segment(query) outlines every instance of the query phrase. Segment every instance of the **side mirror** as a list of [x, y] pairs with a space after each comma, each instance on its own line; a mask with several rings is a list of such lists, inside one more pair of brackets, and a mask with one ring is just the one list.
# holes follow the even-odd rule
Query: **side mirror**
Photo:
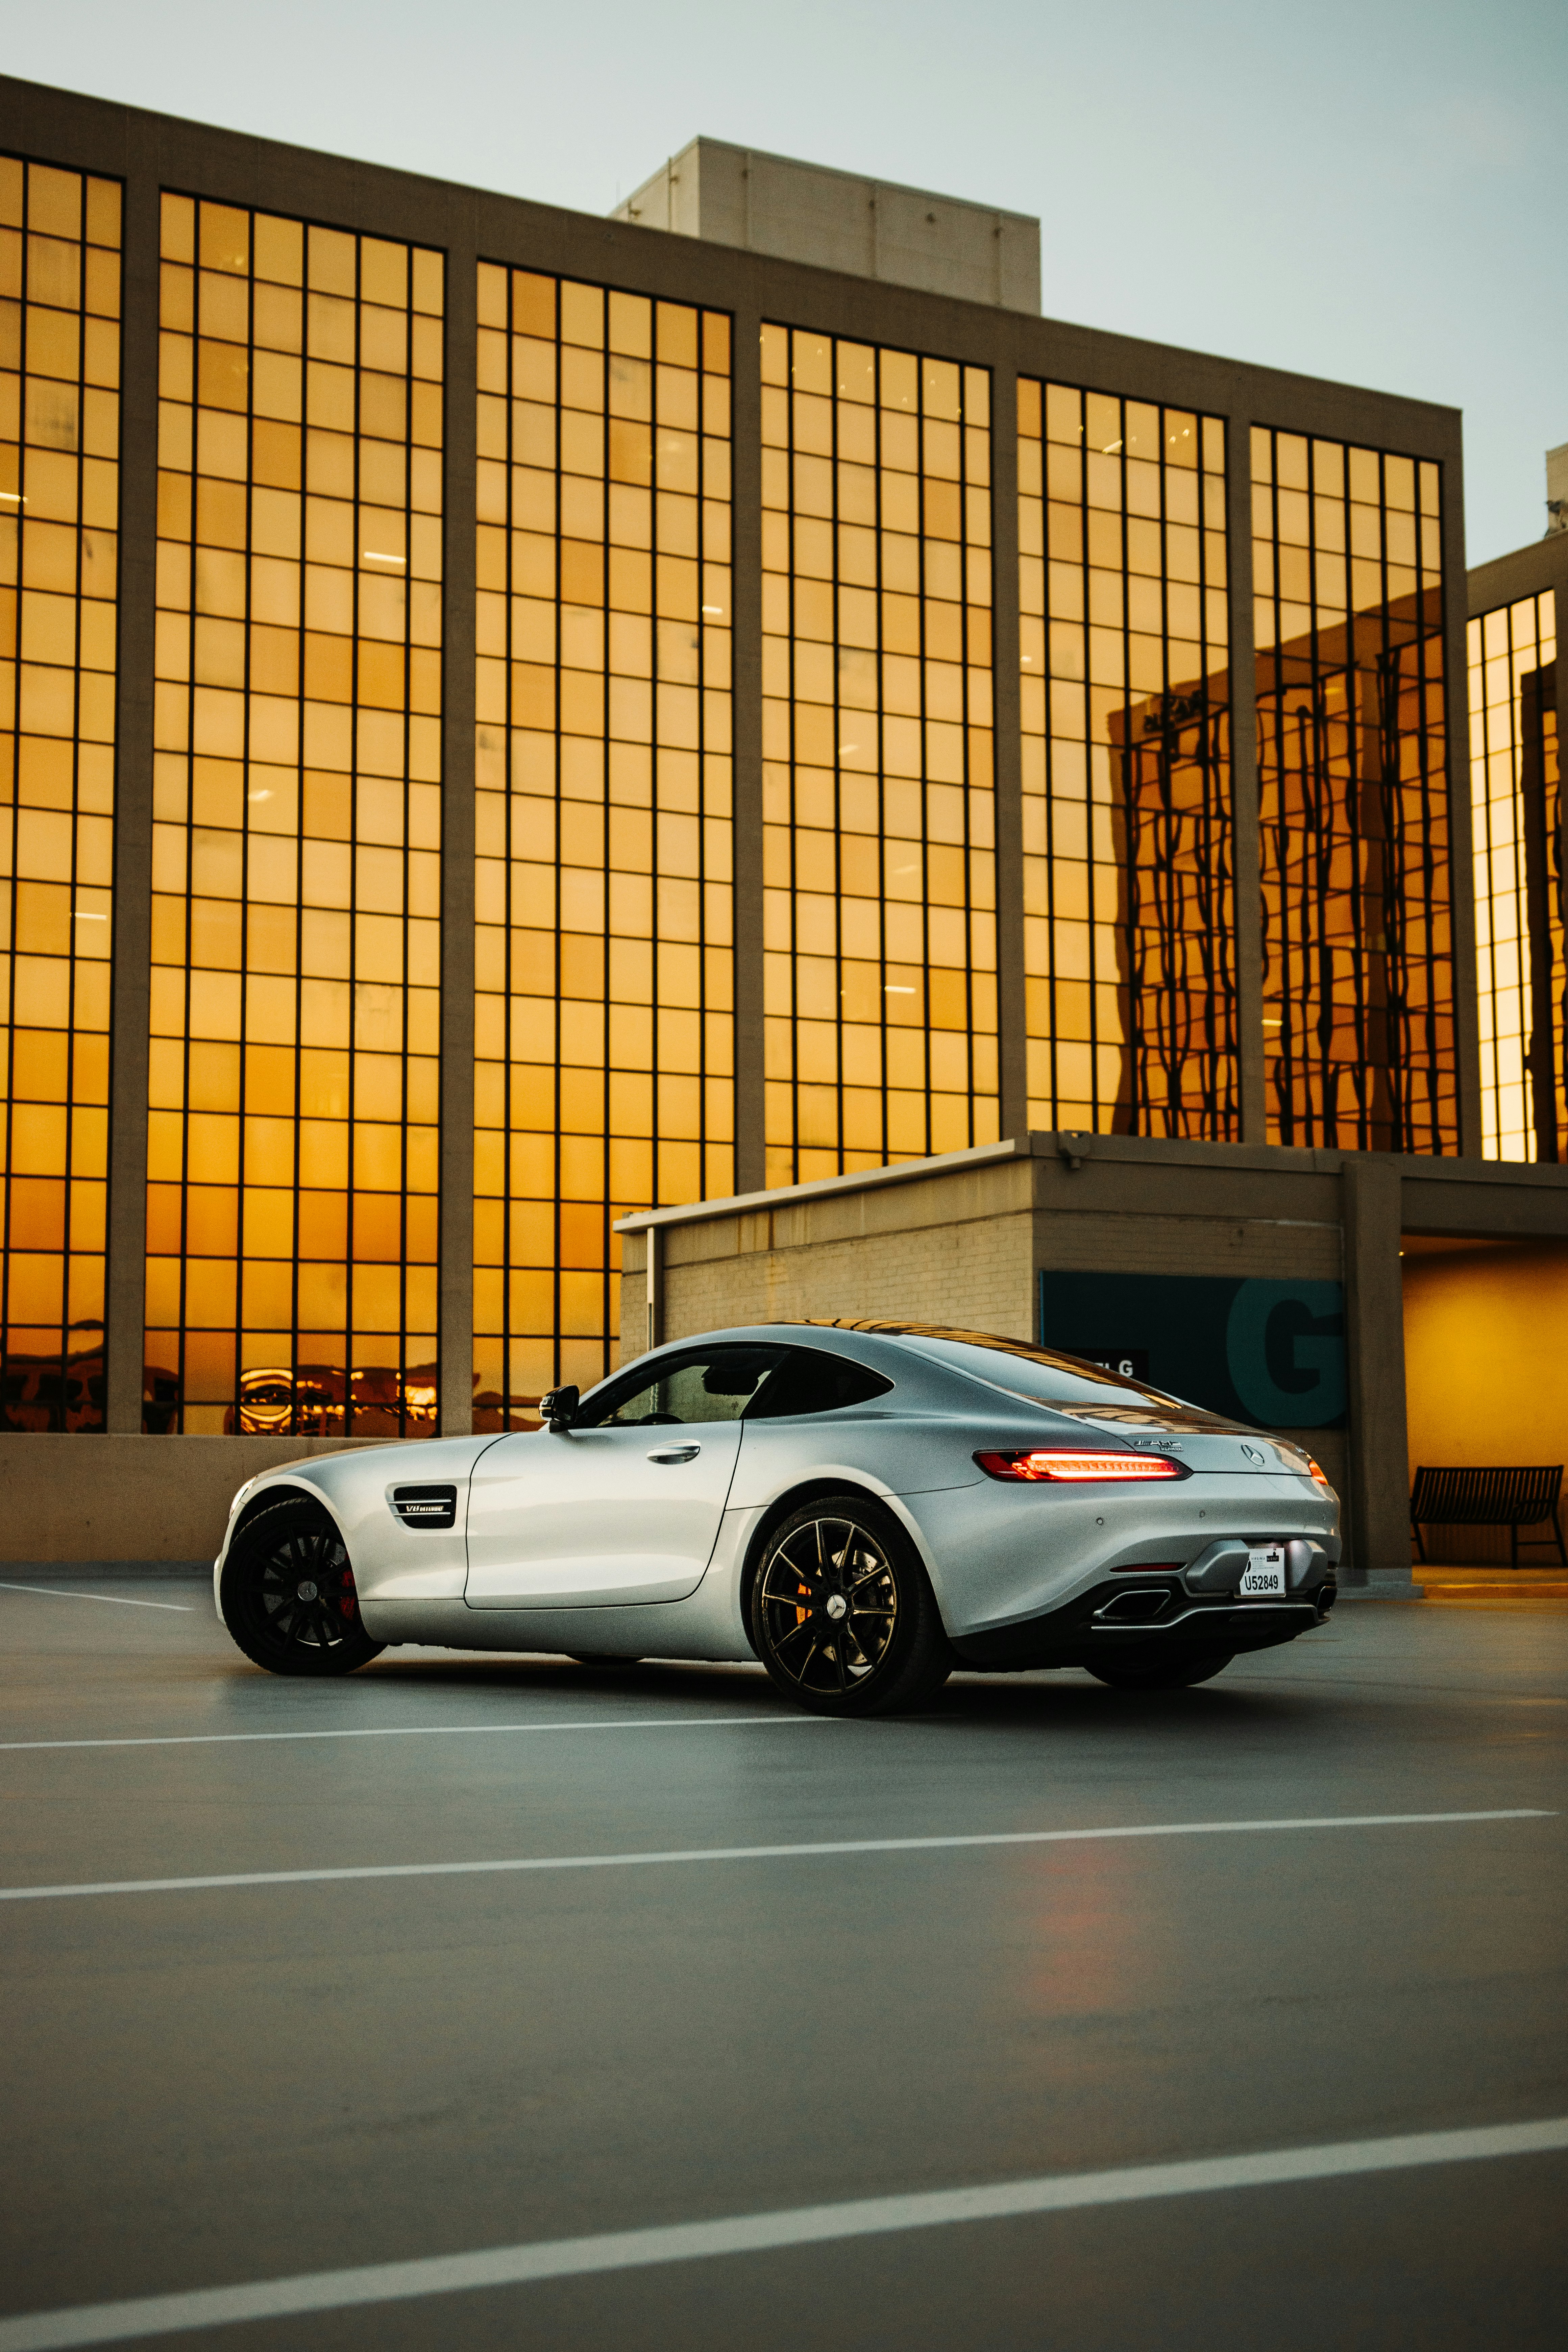
[[563, 1385], [544, 1394], [540, 1400], [540, 1411], [547, 1428], [556, 1432], [566, 1432], [573, 1426], [580, 1402], [580, 1389], [575, 1385]]

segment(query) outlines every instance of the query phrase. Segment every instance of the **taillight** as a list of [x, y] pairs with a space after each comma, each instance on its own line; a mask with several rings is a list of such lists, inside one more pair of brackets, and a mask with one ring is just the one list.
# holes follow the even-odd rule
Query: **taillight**
[[1322, 1468], [1314, 1458], [1307, 1456], [1309, 1474], [1315, 1482], [1326, 1487], [1330, 1486], [1331, 1483]]
[[1185, 1466], [1163, 1455], [1060, 1449], [1035, 1449], [1013, 1452], [977, 1452], [973, 1458], [987, 1475], [1002, 1481], [1054, 1481], [1072, 1483], [1142, 1482], [1180, 1478], [1189, 1475]]

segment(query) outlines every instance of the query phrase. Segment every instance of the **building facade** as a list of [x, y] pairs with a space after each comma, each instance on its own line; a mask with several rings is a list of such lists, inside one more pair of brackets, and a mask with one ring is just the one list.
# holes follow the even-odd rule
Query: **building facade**
[[[1483, 1149], [1488, 1157], [1560, 1164], [1568, 1159], [1568, 835], [1562, 785], [1558, 697], [1558, 630], [1568, 609], [1568, 513], [1553, 507], [1553, 527], [1543, 539], [1470, 572], [1468, 643]], [[1552, 458], [1563, 463], [1568, 451], [1549, 453], [1549, 488]]]
[[184, 1456], [226, 1492], [237, 1466], [313, 1444], [528, 1425], [543, 1387], [599, 1377], [621, 1344], [619, 1220], [663, 1205], [797, 1185], [1048, 1130], [1261, 1151], [1479, 1157], [1484, 1136], [1471, 882], [1460, 426], [1454, 412], [1065, 325], [982, 296], [972, 302], [619, 220], [602, 221], [0, 79], [0, 656], [16, 688], [0, 713], [11, 867], [4, 1475], [33, 1476], [13, 1438], [95, 1434], [126, 1477], [152, 1438], [224, 1440]]

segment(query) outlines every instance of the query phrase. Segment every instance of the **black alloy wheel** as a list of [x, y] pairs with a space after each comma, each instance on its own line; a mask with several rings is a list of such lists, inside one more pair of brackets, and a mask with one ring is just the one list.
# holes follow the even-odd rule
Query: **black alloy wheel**
[[752, 1588], [750, 1613], [753, 1645], [775, 1685], [803, 1708], [831, 1716], [863, 1716], [917, 1708], [931, 1699], [955, 1664], [929, 1583], [902, 1531], [862, 1497], [841, 1494], [809, 1503], [792, 1515], [770, 1538]]
[[1212, 1651], [1190, 1651], [1153, 1661], [1108, 1661], [1089, 1665], [1088, 1671], [1110, 1686], [1131, 1690], [1163, 1690], [1192, 1686], [1211, 1679], [1231, 1663], [1235, 1654]]
[[220, 1581], [223, 1619], [238, 1646], [253, 1662], [277, 1675], [340, 1676], [365, 1664], [385, 1646], [369, 1637], [362, 1619], [351, 1563], [338, 1530], [324, 1508], [302, 1497], [289, 1497], [259, 1510], [235, 1538]]

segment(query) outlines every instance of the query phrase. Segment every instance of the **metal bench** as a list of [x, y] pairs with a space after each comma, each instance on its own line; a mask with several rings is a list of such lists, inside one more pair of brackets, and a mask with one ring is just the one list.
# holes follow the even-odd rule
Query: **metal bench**
[[1521, 1528], [1550, 1522], [1550, 1533], [1524, 1538], [1527, 1542], [1544, 1543], [1554, 1539], [1564, 1566], [1568, 1561], [1558, 1509], [1564, 1468], [1559, 1465], [1483, 1467], [1418, 1466], [1409, 1511], [1420, 1559], [1426, 1560], [1422, 1524], [1509, 1526], [1510, 1536], [1510, 1566], [1517, 1567]]

